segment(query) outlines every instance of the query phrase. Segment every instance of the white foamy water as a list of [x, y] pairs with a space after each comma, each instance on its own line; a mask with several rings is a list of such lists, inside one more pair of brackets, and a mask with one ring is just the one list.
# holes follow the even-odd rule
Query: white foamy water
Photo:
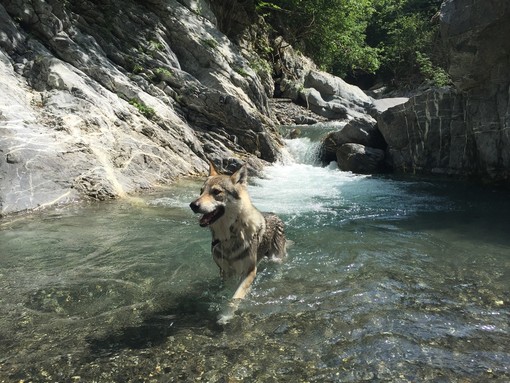
[[275, 165], [267, 168], [264, 173], [264, 178], [252, 180], [253, 184], [249, 187], [253, 202], [261, 211], [271, 211], [281, 214], [292, 214], [308, 212], [321, 212], [330, 211], [332, 207], [342, 203], [343, 198], [341, 188], [346, 185], [361, 180], [366, 177], [339, 171], [334, 163], [324, 168], [302, 163], [294, 163], [285, 165]]

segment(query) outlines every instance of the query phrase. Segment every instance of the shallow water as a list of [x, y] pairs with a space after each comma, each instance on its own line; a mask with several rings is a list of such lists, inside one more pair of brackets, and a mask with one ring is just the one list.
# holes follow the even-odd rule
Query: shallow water
[[184, 180], [167, 191], [145, 196], [142, 202], [115, 201], [106, 203], [71, 206], [0, 222], [0, 382], [171, 382], [176, 381], [233, 382], [422, 382], [510, 382], [510, 303], [510, 243], [510, 194], [456, 182], [359, 176], [329, 168], [313, 167], [303, 150], [313, 152], [313, 144], [304, 138], [287, 142], [297, 161], [267, 168], [264, 178], [251, 180], [250, 193], [257, 208], [278, 213], [286, 223], [288, 236], [294, 243], [284, 264], [262, 263], [254, 287], [229, 324], [220, 327], [215, 318], [227, 303], [234, 286], [222, 286], [210, 254], [209, 231], [200, 228], [188, 205], [198, 193], [201, 181]]

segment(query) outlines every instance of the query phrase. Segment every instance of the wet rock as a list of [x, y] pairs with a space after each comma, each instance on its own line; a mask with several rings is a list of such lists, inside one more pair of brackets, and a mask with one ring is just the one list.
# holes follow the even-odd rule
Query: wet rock
[[378, 173], [383, 170], [384, 162], [384, 150], [373, 148], [358, 144], [348, 143], [340, 146], [336, 153], [338, 166], [340, 170], [346, 171], [350, 171], [361, 174], [369, 174]]
[[337, 160], [337, 152], [340, 147], [347, 143], [353, 143], [384, 150], [386, 147], [386, 143], [377, 126], [376, 120], [367, 115], [365, 118], [357, 118], [350, 121], [336, 131], [329, 133], [323, 140], [320, 152], [321, 161], [324, 165]]

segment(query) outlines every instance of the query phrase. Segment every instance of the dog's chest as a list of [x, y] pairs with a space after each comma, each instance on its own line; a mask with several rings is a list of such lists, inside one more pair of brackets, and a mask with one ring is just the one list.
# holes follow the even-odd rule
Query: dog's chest
[[[263, 226], [259, 227], [251, 227], [247, 225], [234, 225], [229, 228], [229, 233], [223, 233], [222, 237], [216, 238], [213, 235], [212, 248], [212, 254], [216, 262], [221, 269], [225, 271], [232, 269], [236, 269], [236, 273], [243, 271], [246, 265], [242, 265], [248, 261], [256, 263], [257, 254], [257, 250], [264, 228]], [[242, 269], [237, 270], [238, 266]]]
[[230, 228], [230, 235], [217, 239], [213, 238], [212, 247], [213, 256], [227, 260], [234, 260], [239, 258], [253, 243], [257, 242], [257, 232], [234, 228]]

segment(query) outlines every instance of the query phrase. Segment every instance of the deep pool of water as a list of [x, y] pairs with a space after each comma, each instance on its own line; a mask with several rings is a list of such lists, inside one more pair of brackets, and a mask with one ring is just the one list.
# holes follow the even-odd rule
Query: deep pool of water
[[[139, 202], [119, 201], [71, 206], [0, 221], [0, 382], [363, 382], [510, 382], [510, 242], [510, 194], [456, 182], [359, 176], [329, 168], [320, 168], [298, 161], [266, 168], [265, 177], [251, 180], [250, 193], [257, 208], [278, 213], [286, 223], [287, 235], [294, 243], [282, 265], [263, 261], [255, 285], [229, 324], [220, 327], [215, 320], [227, 303], [233, 287], [221, 285], [217, 269], [211, 257], [209, 231], [200, 228], [187, 204], [197, 196], [201, 181], [184, 180], [168, 190], [146, 196]], [[307, 143], [302, 139], [289, 144], [292, 150]]]

